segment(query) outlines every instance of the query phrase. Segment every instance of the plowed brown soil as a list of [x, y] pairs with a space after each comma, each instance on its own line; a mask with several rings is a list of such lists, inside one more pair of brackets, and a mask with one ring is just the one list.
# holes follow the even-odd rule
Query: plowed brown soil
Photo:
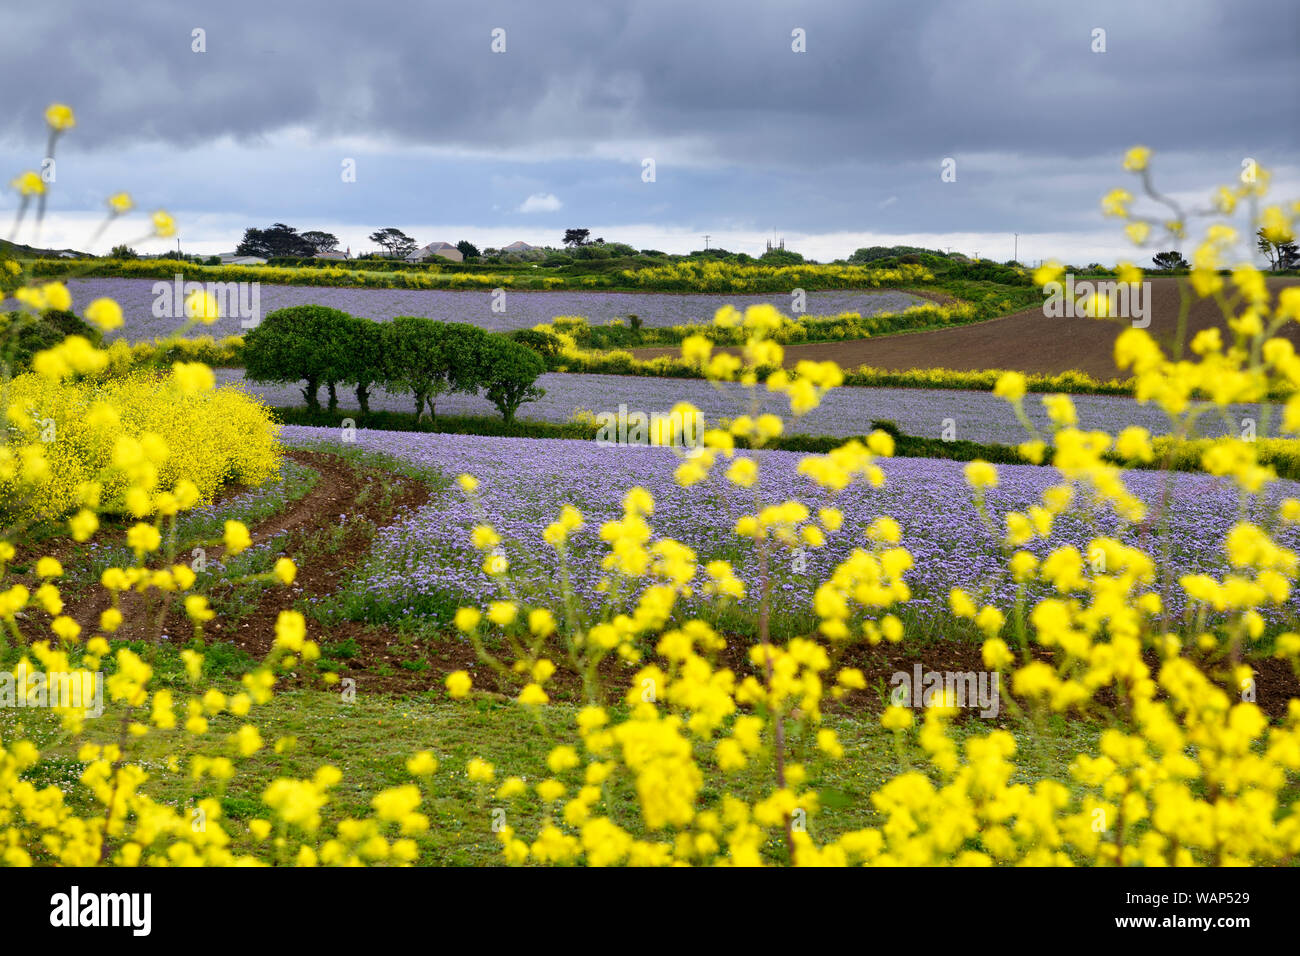
[[[831, 343], [787, 346], [785, 364], [791, 368], [799, 359], [832, 360], [847, 369], [865, 365], [890, 370], [941, 368], [964, 371], [1002, 368], [1029, 373], [1057, 374], [1075, 369], [1100, 379], [1127, 378], [1114, 364], [1114, 341], [1129, 322], [1083, 318], [1046, 318], [1040, 306], [1009, 316], [960, 327]], [[1151, 279], [1151, 333], [1168, 348], [1177, 332], [1180, 298], [1177, 278]], [[1219, 306], [1211, 299], [1197, 299], [1193, 293], [1187, 328], [1187, 341], [1201, 329], [1226, 326]], [[640, 359], [679, 354], [676, 348], [649, 348], [632, 350]], [[1300, 278], [1273, 278], [1267, 282], [1272, 293], [1286, 286], [1300, 284]], [[1300, 325], [1290, 324], [1282, 334], [1300, 347]]]

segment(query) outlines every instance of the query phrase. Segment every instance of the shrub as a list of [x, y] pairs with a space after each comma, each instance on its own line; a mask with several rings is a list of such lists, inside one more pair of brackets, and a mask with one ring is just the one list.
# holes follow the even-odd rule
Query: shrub
[[564, 343], [556, 333], [546, 328], [534, 328], [517, 330], [509, 334], [512, 339], [530, 348], [541, 356], [547, 367], [551, 368], [563, 351]]
[[30, 369], [31, 359], [36, 352], [53, 347], [69, 335], [81, 336], [95, 345], [100, 344], [102, 337], [100, 331], [82, 320], [70, 311], [51, 310], [38, 315], [16, 311], [0, 315], [0, 361], [16, 371]]
[[[184, 390], [174, 376], [148, 372], [138, 372], [103, 382], [58, 382], [30, 373], [15, 377], [10, 384], [11, 429], [26, 438], [41, 439], [49, 477], [33, 491], [23, 492], [17, 478], [6, 479], [0, 472], [0, 514], [10, 520], [60, 517], [81, 506], [86, 483], [98, 481], [100, 509], [111, 513], [128, 510], [124, 497], [133, 467], [147, 467], [157, 487], [170, 489], [184, 479], [194, 484], [200, 502], [207, 501], [227, 481], [257, 485], [278, 472], [280, 460], [277, 433], [268, 409], [258, 400], [232, 386], [194, 391]], [[140, 441], [148, 433], [167, 436], [166, 456], [155, 453], [155, 446]], [[123, 451], [117, 444], [124, 439], [130, 440]]]
[[302, 392], [309, 409], [319, 409], [318, 390], [322, 383], [330, 384], [331, 408], [336, 407], [333, 384], [348, 379], [349, 361], [347, 352], [348, 334], [353, 318], [345, 312], [319, 305], [301, 305], [273, 311], [245, 336], [245, 365], [247, 378], [254, 382], [290, 383], [305, 382]]

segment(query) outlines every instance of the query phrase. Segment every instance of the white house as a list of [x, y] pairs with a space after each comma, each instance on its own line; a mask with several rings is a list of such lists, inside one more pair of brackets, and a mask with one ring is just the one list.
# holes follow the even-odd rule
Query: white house
[[421, 248], [416, 250], [406, 257], [406, 261], [413, 262], [419, 262], [430, 256], [438, 256], [454, 262], [463, 262], [463, 255], [454, 244], [439, 241], [431, 243]]
[[266, 265], [267, 259], [260, 257], [239, 255], [233, 252], [220, 254], [219, 259], [222, 265]]

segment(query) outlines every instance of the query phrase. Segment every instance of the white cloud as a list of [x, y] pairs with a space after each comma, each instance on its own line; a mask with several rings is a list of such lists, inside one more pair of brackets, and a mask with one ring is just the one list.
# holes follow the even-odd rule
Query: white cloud
[[531, 195], [519, 206], [517, 211], [521, 213], [548, 212], [558, 211], [562, 206], [561, 201], [554, 195], [550, 193], [536, 193]]

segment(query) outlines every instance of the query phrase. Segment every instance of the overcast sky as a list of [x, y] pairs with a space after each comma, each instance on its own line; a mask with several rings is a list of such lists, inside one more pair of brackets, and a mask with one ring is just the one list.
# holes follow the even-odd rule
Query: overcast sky
[[[394, 225], [420, 241], [558, 244], [566, 227], [586, 227], [607, 240], [682, 253], [709, 243], [758, 254], [770, 235], [821, 261], [846, 256], [860, 245], [910, 243], [1008, 260], [1018, 231], [1021, 260], [1142, 258], [1099, 211], [1100, 195], [1131, 180], [1118, 165], [1124, 149], [1139, 142], [1153, 148], [1159, 184], [1192, 199], [1236, 178], [1247, 156], [1276, 171], [1274, 195], [1299, 196], [1300, 5], [1290, 0], [1127, 0], [1096, 2], [658, 0], [414, 2], [379, 6], [353, 2], [180, 4], [172, 0], [45, 0], [4, 16], [0, 36], [6, 103], [0, 118], [0, 170], [4, 180], [41, 163], [44, 107], [56, 99], [75, 107], [78, 126], [61, 140], [43, 245], [87, 248], [106, 195], [125, 188], [145, 211], [162, 207], [175, 213], [185, 251], [228, 252], [247, 226], [278, 222], [334, 232], [355, 252], [370, 249], [369, 232]], [[115, 225], [91, 252], [148, 232], [139, 217]], [[10, 189], [0, 194], [0, 222], [8, 222], [18, 199]], [[940, 180], [944, 159], [955, 159], [956, 182]], [[355, 162], [356, 182], [342, 181], [346, 160]], [[1093, 52], [1096, 29], [1105, 30], [1105, 52]], [[491, 49], [497, 28], [504, 30], [504, 53]], [[206, 52], [194, 52], [194, 30], [202, 29]], [[654, 182], [643, 181], [646, 159], [654, 160]], [[801, 29], [807, 52], [791, 49]]]

